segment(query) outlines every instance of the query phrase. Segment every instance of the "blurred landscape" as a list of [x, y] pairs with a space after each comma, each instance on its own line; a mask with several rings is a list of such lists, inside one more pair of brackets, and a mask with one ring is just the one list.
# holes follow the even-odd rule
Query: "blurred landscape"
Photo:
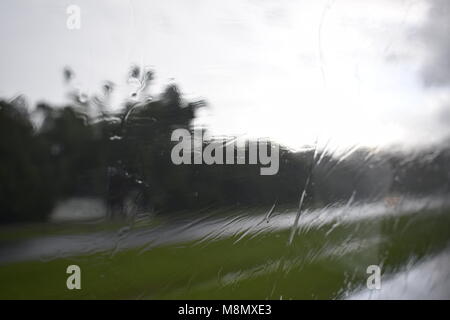
[[[296, 151], [280, 145], [279, 173], [271, 176], [260, 175], [259, 165], [249, 164], [209, 165], [205, 164], [175, 165], [170, 158], [171, 150], [177, 142], [171, 141], [171, 134], [177, 127], [199, 132], [205, 139], [202, 144], [219, 143], [225, 146], [239, 137], [207, 137], [207, 127], [192, 127], [197, 109], [209, 107], [205, 101], [186, 101], [176, 84], [169, 84], [159, 96], [154, 98], [145, 93], [153, 77], [153, 70], [141, 75], [140, 67], [131, 67], [130, 78], [143, 83], [139, 92], [133, 92], [120, 111], [112, 112], [106, 101], [114, 85], [109, 82], [103, 85], [101, 94], [89, 98], [69, 90], [68, 95], [72, 101], [65, 105], [56, 107], [42, 102], [30, 109], [21, 96], [9, 101], [1, 100], [2, 174], [1, 223], [48, 222], [58, 203], [74, 199], [98, 200], [97, 211], [103, 211], [104, 215], [99, 217], [109, 220], [127, 220], [142, 215], [161, 215], [167, 212], [226, 206], [253, 205], [287, 205], [296, 206], [304, 194], [302, 206], [306, 208], [321, 207], [338, 203], [384, 201], [393, 206], [404, 197], [447, 196], [449, 191], [450, 171], [450, 138], [437, 145], [433, 145], [407, 152], [393, 148], [369, 148], [354, 146], [340, 152], [315, 145], [304, 147], [302, 151]], [[246, 141], [243, 145], [245, 158], [249, 159], [249, 145], [259, 141]], [[65, 81], [69, 82], [74, 72], [67, 68], [64, 72]], [[241, 153], [236, 150], [234, 157]]]
[[[449, 203], [450, 146], [447, 142], [412, 152], [354, 147], [342, 153], [310, 146], [299, 152], [281, 146], [279, 173], [272, 176], [261, 176], [257, 165], [245, 164], [223, 165], [174, 165], [169, 156], [174, 143], [169, 137], [175, 128], [198, 130], [206, 136], [206, 128], [194, 128], [191, 124], [197, 109], [207, 107], [206, 101], [186, 101], [175, 84], [171, 84], [156, 98], [140, 93], [133, 94], [120, 111], [112, 113], [106, 103], [112, 84], [103, 86], [103, 97], [84, 98], [69, 92], [72, 101], [67, 106], [53, 106], [41, 103], [29, 110], [21, 97], [0, 103], [1, 138], [1, 220], [0, 273], [2, 280], [1, 298], [237, 298], [330, 298], [357, 297], [365, 276], [365, 265], [383, 263], [386, 272], [397, 273], [408, 265], [436, 255], [447, 247], [450, 236]], [[89, 287], [80, 293], [62, 292], [64, 274], [57, 271], [64, 263], [80, 263], [89, 273]], [[448, 272], [437, 282], [443, 287], [438, 298], [448, 297]], [[203, 144], [218, 142], [225, 144], [236, 137], [212, 138]], [[141, 70], [134, 66], [129, 74], [136, 78], [141, 76]], [[153, 73], [149, 71], [144, 76], [145, 86], [150, 85]], [[243, 148], [247, 158], [249, 145], [257, 141], [247, 141]], [[73, 72], [67, 69], [64, 73], [68, 82]], [[421, 290], [414, 298], [428, 298]], [[394, 298], [404, 298], [405, 292], [400, 291]]]
[[[219, 17], [218, 29], [212, 29], [211, 48], [215, 48], [217, 38], [225, 42], [211, 55], [204, 44], [195, 49], [183, 42], [184, 26], [189, 35], [202, 34], [209, 38], [207, 14], [195, 6], [187, 8], [176, 2], [174, 11], [162, 8], [158, 32], [148, 27], [147, 16], [131, 5], [136, 52], [150, 43], [160, 64], [181, 72], [180, 80], [158, 75], [158, 70], [143, 63], [131, 64], [124, 79], [95, 82], [92, 76], [78, 78], [77, 68], [99, 70], [104, 66], [81, 54], [74, 67], [59, 65], [46, 56], [44, 63], [54, 71], [34, 73], [24, 67], [16, 73], [9, 71], [8, 62], [24, 41], [6, 41], [1, 65], [11, 77], [0, 79], [0, 105], [0, 299], [450, 299], [450, 149], [448, 37], [449, 5], [437, 0], [426, 6], [407, 1], [390, 13], [386, 2], [373, 14], [383, 22], [372, 29], [374, 22], [363, 23], [367, 9], [350, 2], [341, 7], [330, 0], [317, 7], [301, 4], [318, 16], [317, 62], [308, 55], [310, 47], [294, 45], [298, 19], [289, 18], [290, 3], [264, 12], [261, 26], [240, 5], [234, 4], [223, 15], [233, 17], [237, 11], [239, 19]], [[223, 153], [223, 164], [175, 164], [170, 156], [177, 142], [170, 139], [175, 129], [186, 129], [205, 148], [234, 145], [233, 165]], [[275, 175], [260, 175], [263, 159], [258, 155], [259, 165], [243, 161], [261, 141], [265, 141], [271, 154], [279, 148], [279, 168]], [[77, 264], [82, 270], [82, 290], [68, 290], [66, 267]], [[403, 67], [416, 63], [407, 44], [416, 39], [427, 48], [417, 69]], [[372, 264], [382, 269], [381, 289], [371, 290], [367, 287], [368, 269]], [[366, 35], [353, 35], [358, 41], [347, 41], [345, 29], [365, 30], [368, 25], [371, 32], [382, 34], [366, 46]], [[47, 86], [56, 68], [60, 78], [50, 97], [37, 100], [35, 92]], [[265, 31], [273, 44], [261, 46], [250, 30]], [[205, 20], [187, 25], [179, 12], [194, 12]], [[230, 57], [234, 58], [212, 68], [204, 65], [202, 59]], [[407, 38], [386, 37], [397, 26], [406, 29]], [[289, 57], [296, 49], [295, 58], [305, 64], [301, 77]], [[138, 32], [140, 25], [159, 33], [150, 40]], [[343, 30], [325, 32], [327, 16]], [[234, 28], [240, 27], [248, 42], [238, 43]], [[34, 74], [33, 83], [17, 81], [17, 75]], [[380, 49], [384, 60], [363, 60]], [[201, 98], [191, 93], [194, 86], [206, 89]], [[347, 52], [333, 49], [356, 44], [361, 47]], [[106, 16], [111, 24], [117, 3]], [[0, 17], [5, 26], [16, 26], [5, 17]], [[362, 21], [349, 19], [354, 9]], [[119, 19], [116, 37], [125, 29]], [[22, 56], [33, 57], [33, 68], [39, 66], [31, 52]], [[268, 4], [248, 4], [265, 10]], [[51, 10], [45, 23], [53, 24]], [[243, 127], [253, 134], [238, 134]], [[11, 6], [17, 13], [25, 5]], [[31, 83], [31, 99], [25, 87]], [[103, 14], [92, 21], [104, 22]], [[83, 43], [91, 37], [82, 33]], [[97, 49], [103, 52], [103, 39]], [[234, 55], [237, 48], [246, 53]], [[343, 42], [332, 42], [338, 35]]]

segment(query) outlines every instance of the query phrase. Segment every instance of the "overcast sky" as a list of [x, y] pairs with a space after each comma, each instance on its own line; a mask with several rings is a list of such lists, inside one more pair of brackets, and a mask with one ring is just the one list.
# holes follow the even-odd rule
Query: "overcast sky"
[[[32, 103], [42, 99], [57, 103], [64, 101], [62, 70], [67, 64], [75, 71], [77, 84], [89, 93], [96, 93], [105, 79], [116, 83], [118, 96], [127, 93], [126, 75], [131, 63], [153, 67], [156, 71], [157, 88], [174, 79], [188, 97], [205, 97], [212, 107], [202, 114], [201, 122], [206, 123], [215, 134], [245, 134], [250, 137], [269, 137], [295, 148], [316, 141], [342, 146], [357, 144], [374, 146], [394, 143], [406, 145], [434, 142], [446, 135], [450, 130], [450, 0], [320, 0], [316, 1], [260, 0], [169, 0], [159, 1], [137, 0], [120, 1], [116, 0], [77, 1], [47, 0], [1, 0], [0, 5], [0, 97], [10, 97], [23, 92]], [[66, 8], [73, 3], [81, 8], [81, 30], [68, 30]]]

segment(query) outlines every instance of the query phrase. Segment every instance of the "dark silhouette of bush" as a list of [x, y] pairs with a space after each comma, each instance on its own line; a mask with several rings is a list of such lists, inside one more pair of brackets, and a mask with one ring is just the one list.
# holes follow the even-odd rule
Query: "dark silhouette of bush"
[[56, 189], [54, 184], [55, 178], [52, 168], [52, 164], [46, 144], [35, 133], [27, 111], [23, 106], [13, 102], [0, 101], [0, 223], [38, 221], [46, 219], [50, 212], [56, 199], [55, 195]]

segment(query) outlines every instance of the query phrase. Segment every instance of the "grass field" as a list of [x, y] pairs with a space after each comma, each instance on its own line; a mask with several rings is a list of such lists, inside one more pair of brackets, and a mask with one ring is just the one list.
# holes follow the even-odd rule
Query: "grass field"
[[[281, 230], [254, 235], [249, 234], [242, 238], [239, 234], [212, 241], [191, 241], [184, 243], [165, 245], [149, 249], [137, 248], [117, 252], [109, 251], [67, 258], [59, 258], [48, 261], [32, 261], [0, 265], [0, 299], [179, 299], [326, 299], [343, 298], [358, 288], [364, 288], [367, 279], [366, 268], [371, 264], [381, 265], [383, 277], [407, 269], [425, 258], [448, 248], [450, 237], [450, 212], [443, 210], [410, 212], [399, 216], [392, 215], [337, 224], [325, 224], [318, 227], [304, 228], [299, 231], [292, 244], [288, 244], [290, 230]], [[66, 286], [66, 267], [73, 264], [80, 265], [82, 290], [68, 290]]]

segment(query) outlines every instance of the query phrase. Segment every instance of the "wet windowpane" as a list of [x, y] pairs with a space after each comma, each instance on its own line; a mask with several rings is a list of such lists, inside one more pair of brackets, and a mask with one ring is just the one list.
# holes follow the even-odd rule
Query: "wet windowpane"
[[2, 0], [0, 10], [0, 299], [450, 299], [450, 24], [450, 3], [446, 0], [379, 0], [259, 1], [247, 0], [143, 1], [30, 1]]

